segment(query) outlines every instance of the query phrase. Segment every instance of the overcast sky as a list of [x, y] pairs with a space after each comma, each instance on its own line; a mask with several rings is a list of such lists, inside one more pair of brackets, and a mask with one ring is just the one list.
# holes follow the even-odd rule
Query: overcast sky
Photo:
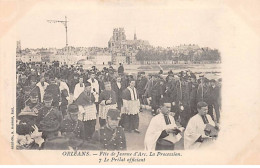
[[215, 4], [203, 4], [198, 1], [191, 3], [184, 1], [165, 1], [149, 3], [129, 1], [105, 2], [80, 2], [56, 1], [54, 2], [48, 1], [37, 3], [20, 21], [17, 27], [18, 31], [18, 40], [21, 40], [22, 48], [30, 48], [53, 47], [61, 48], [65, 46], [65, 29], [63, 25], [58, 23], [54, 24], [49, 23], [45, 20], [63, 20], [66, 15], [69, 21], [68, 26], [68, 38], [69, 46], [73, 46], [90, 47], [94, 46], [101, 47], [107, 47], [108, 41], [112, 35], [113, 28], [120, 27], [124, 27], [127, 39], [133, 39], [135, 29], [137, 34], [138, 39], [148, 40], [152, 45], [157, 46], [170, 47], [181, 44], [197, 44], [203, 47], [207, 46], [213, 48], [219, 48], [219, 37], [221, 37], [223, 32], [220, 25], [224, 15], [225, 11], [217, 1]]

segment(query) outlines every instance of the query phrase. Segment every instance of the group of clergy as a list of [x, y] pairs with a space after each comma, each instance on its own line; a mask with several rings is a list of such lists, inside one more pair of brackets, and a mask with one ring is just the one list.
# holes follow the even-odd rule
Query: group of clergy
[[[39, 127], [45, 124], [41, 130], [45, 130], [42, 136], [46, 139], [50, 125], [57, 127], [60, 132], [69, 137], [78, 138], [88, 142], [91, 142], [96, 134], [96, 130], [100, 130], [99, 133], [103, 134], [104, 139], [99, 140], [106, 144], [108, 139], [106, 131], [110, 132], [111, 139], [116, 150], [122, 150], [126, 149], [126, 143], [124, 132], [135, 133], [140, 133], [139, 128], [139, 113], [142, 112], [142, 104], [151, 104], [153, 117], [149, 125], [145, 135], [144, 145], [146, 150], [174, 150], [174, 144], [184, 138], [184, 148], [189, 149], [196, 148], [213, 140], [216, 138], [218, 130], [216, 123], [220, 121], [213, 121], [212, 114], [206, 114], [218, 105], [206, 100], [209, 86], [204, 83], [208, 83], [201, 78], [201, 84], [197, 87], [195, 82], [186, 82], [194, 77], [181, 75], [177, 82], [173, 80], [173, 74], [168, 74], [166, 81], [161, 77], [162, 73], [156, 74], [147, 79], [144, 72], [139, 73], [139, 77], [136, 81], [133, 76], [127, 76], [120, 73], [116, 75], [113, 73], [98, 75], [95, 68], [89, 72], [87, 78], [82, 74], [77, 76], [77, 81], [72, 90], [68, 81], [57, 73], [57, 67], [51, 69], [52, 75], [46, 77], [46, 72], [39, 75], [33, 71], [26, 77], [23, 73], [17, 81], [17, 113], [18, 119], [21, 118], [19, 130], [21, 135], [25, 135], [25, 123], [30, 122], [31, 130], [35, 130], [35, 126]], [[191, 88], [195, 88], [196, 92], [202, 98], [193, 105], [195, 109], [193, 115], [186, 115], [188, 107], [192, 107], [192, 103], [185, 104], [185, 91]], [[36, 123], [32, 124], [27, 118], [36, 117]], [[60, 123], [55, 125], [54, 121], [46, 121], [56, 119]], [[72, 129], [73, 134], [65, 133]], [[215, 80], [211, 82], [215, 85]], [[72, 98], [73, 103], [69, 103]], [[219, 114], [216, 119], [219, 120]], [[118, 134], [114, 133], [118, 130]], [[125, 144], [121, 147], [121, 143]], [[106, 147], [105, 149], [113, 149]], [[210, 104], [205, 103], [210, 102]]]

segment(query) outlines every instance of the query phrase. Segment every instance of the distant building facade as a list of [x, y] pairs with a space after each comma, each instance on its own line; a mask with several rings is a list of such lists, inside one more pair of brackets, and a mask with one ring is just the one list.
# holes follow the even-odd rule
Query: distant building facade
[[139, 49], [147, 48], [151, 46], [150, 45], [148, 41], [142, 40], [138, 40], [137, 37], [136, 32], [134, 35], [134, 39], [132, 40], [127, 40], [126, 37], [124, 28], [116, 28], [113, 30], [113, 34], [112, 36], [108, 42], [108, 48], [111, 53], [112, 57], [112, 64], [117, 64], [121, 63], [126, 64], [137, 64], [140, 62], [136, 61], [135, 56]]

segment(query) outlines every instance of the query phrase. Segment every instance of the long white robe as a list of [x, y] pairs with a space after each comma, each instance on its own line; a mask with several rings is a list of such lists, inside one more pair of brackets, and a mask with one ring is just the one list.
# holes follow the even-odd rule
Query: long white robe
[[[184, 149], [195, 149], [200, 147], [202, 143], [200, 142], [196, 142], [196, 141], [200, 136], [205, 135], [204, 128], [205, 130], [206, 125], [203, 121], [201, 116], [198, 114], [194, 115], [189, 121], [185, 131], [184, 134]], [[212, 126], [215, 126], [215, 124], [210, 115], [206, 115], [209, 122]]]
[[[169, 117], [171, 124], [167, 125], [166, 124], [164, 117], [164, 115], [160, 113], [151, 119], [150, 123], [146, 132], [145, 138], [144, 142], [145, 150], [151, 150], [149, 151], [155, 150], [156, 146], [156, 143], [162, 132], [163, 131], [167, 129], [172, 129], [177, 128], [177, 126], [173, 117], [171, 116], [169, 116]], [[176, 137], [176, 142], [177, 140], [177, 136], [173, 136]]]

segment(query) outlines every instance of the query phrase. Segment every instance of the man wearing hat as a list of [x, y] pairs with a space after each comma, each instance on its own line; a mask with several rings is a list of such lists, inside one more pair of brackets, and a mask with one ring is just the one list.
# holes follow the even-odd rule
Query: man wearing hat
[[21, 87], [28, 86], [29, 86], [29, 81], [26, 75], [24, 74], [26, 73], [22, 73], [19, 81], [18, 80], [18, 85], [21, 85]]
[[31, 109], [32, 109], [34, 113], [38, 114], [39, 110], [41, 110], [43, 108], [43, 104], [39, 102], [38, 95], [36, 92], [32, 92], [30, 95], [30, 97], [26, 103], [26, 107], [27, 106]]
[[102, 92], [101, 93], [99, 97], [99, 122], [101, 127], [102, 127], [106, 124], [106, 120], [107, 116], [106, 116], [109, 109], [115, 109], [117, 107], [116, 102], [116, 94], [111, 88], [111, 83], [109, 82], [105, 82], [105, 90]]
[[118, 126], [120, 118], [120, 111], [117, 109], [109, 109], [107, 113], [106, 123], [105, 127], [101, 128], [98, 132], [97, 130], [93, 136], [93, 140], [97, 140], [98, 141], [102, 144], [102, 148], [105, 150], [126, 150], [126, 140], [124, 131], [122, 127]]
[[167, 82], [166, 80], [164, 95], [163, 93], [163, 98], [164, 100], [162, 101], [170, 103], [175, 102], [175, 98], [174, 94], [175, 84], [174, 77], [173, 73], [171, 73], [167, 75], [168, 79]]
[[191, 114], [190, 109], [190, 99], [189, 101], [190, 95], [190, 91], [189, 82], [185, 80], [185, 79], [181, 74], [176, 82], [175, 90], [174, 91], [174, 95], [176, 96], [175, 103], [174, 112], [177, 114], [174, 116], [176, 121], [180, 119], [180, 122], [183, 127], [186, 127], [187, 124]]
[[152, 110], [152, 114], [153, 116], [156, 115], [156, 112], [160, 105], [161, 98], [163, 97], [163, 89], [162, 85], [163, 86], [160, 79], [158, 78], [158, 74], [154, 74], [152, 77], [152, 78], [147, 84], [147, 88], [145, 93], [146, 97], [148, 97], [151, 102]]
[[37, 114], [35, 114], [27, 105], [18, 116], [18, 119], [16, 127], [16, 133], [18, 134], [17, 139], [17, 149], [39, 149], [43, 141], [42, 137], [41, 139], [42, 134], [38, 132], [38, 129], [36, 125], [36, 120]]
[[119, 63], [118, 72], [118, 74], [123, 74], [124, 72], [124, 68], [122, 64], [123, 63]]
[[54, 76], [53, 75], [50, 79], [50, 83], [47, 87], [45, 91], [45, 95], [46, 93], [52, 95], [53, 100], [52, 101], [52, 105], [56, 107], [59, 107], [60, 99], [60, 91], [59, 87], [56, 83]]
[[197, 114], [197, 99], [196, 99], [197, 97], [198, 83], [197, 83], [195, 74], [191, 74], [190, 89], [190, 103], [191, 113], [190, 117], [191, 117]]
[[75, 102], [79, 107], [79, 113], [78, 117], [80, 121], [83, 121], [85, 132], [85, 140], [90, 140], [95, 130], [96, 121], [97, 115], [96, 117], [97, 111], [96, 113], [95, 98], [92, 92], [91, 91], [91, 85], [88, 81], [86, 84], [85, 82], [85, 88], [84, 90], [79, 96], [76, 100]]
[[77, 104], [70, 104], [67, 111], [68, 115], [66, 117], [62, 122], [61, 124], [61, 128], [60, 130], [63, 136], [67, 137], [71, 139], [82, 139], [82, 141], [85, 137], [84, 125], [83, 122], [78, 119], [78, 117], [79, 109]]
[[174, 74], [172, 70], [168, 71], [168, 76], [166, 78], [166, 82], [168, 82], [169, 75], [170, 76], [174, 77]]
[[37, 122], [38, 126], [40, 122], [44, 119], [52, 118], [50, 117], [53, 116], [49, 114], [51, 114], [55, 115], [60, 123], [63, 119], [62, 114], [58, 109], [57, 107], [53, 106], [52, 107], [52, 103], [53, 99], [51, 94], [45, 94], [44, 97], [43, 102], [44, 100], [44, 107], [39, 110], [36, 122]]
[[213, 107], [212, 103], [213, 104], [211, 96], [212, 96], [211, 92], [211, 88], [210, 84], [209, 79], [205, 78], [207, 77], [201, 76], [200, 77], [201, 83], [199, 84], [197, 94], [197, 102], [201, 102], [202, 101], [208, 104], [208, 113], [214, 120], [213, 111]]
[[31, 108], [27, 106], [26, 105], [24, 109], [22, 109], [21, 113], [18, 114], [18, 120], [17, 129], [16, 129], [20, 136], [21, 135], [25, 135], [33, 132], [33, 127], [36, 123], [36, 120], [37, 114], [30, 109]]
[[137, 88], [136, 86], [139, 95], [140, 105], [141, 103], [140, 110], [141, 112], [142, 110], [142, 105], [145, 105], [146, 104], [144, 98], [145, 100], [145, 95], [144, 97], [145, 91], [145, 87], [148, 81], [148, 80], [145, 75], [145, 72], [140, 72], [140, 77], [138, 81], [137, 82]]
[[63, 136], [60, 136], [59, 133], [61, 123], [60, 123], [59, 119], [54, 113], [50, 113], [49, 115], [48, 113], [48, 118], [45, 118], [40, 122], [39, 129], [42, 132], [44, 141], [41, 148], [45, 150], [69, 150], [69, 140]]
[[125, 89], [123, 83], [121, 76], [117, 75], [119, 76], [115, 76], [117, 77], [111, 81], [111, 86], [113, 91], [115, 92], [116, 96], [117, 107], [120, 111], [123, 103], [122, 96], [122, 91]]
[[209, 112], [209, 114], [213, 113], [213, 108], [214, 109], [216, 114], [216, 118], [215, 119], [214, 114], [212, 118], [217, 121], [218, 124], [219, 122], [220, 116], [219, 105], [220, 93], [220, 89], [218, 85], [217, 87], [216, 81], [213, 79], [211, 79], [210, 82], [210, 98], [211, 105], [209, 107], [209, 111], [212, 111], [212, 112]]

